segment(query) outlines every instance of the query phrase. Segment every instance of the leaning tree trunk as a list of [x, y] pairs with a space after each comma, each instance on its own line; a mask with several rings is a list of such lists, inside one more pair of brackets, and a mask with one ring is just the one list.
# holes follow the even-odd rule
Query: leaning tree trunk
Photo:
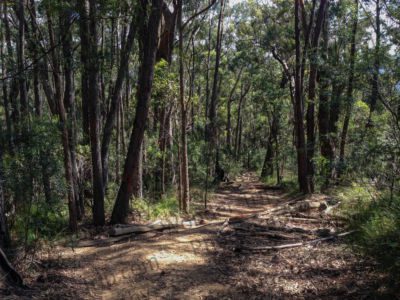
[[108, 179], [108, 160], [110, 141], [111, 143], [112, 132], [115, 125], [115, 122], [122, 97], [121, 96], [123, 85], [129, 65], [130, 54], [131, 54], [134, 43], [134, 39], [136, 34], [137, 16], [133, 16], [129, 27], [129, 31], [128, 36], [124, 44], [125, 46], [121, 53], [119, 67], [117, 74], [117, 78], [112, 92], [110, 101], [111, 103], [109, 112], [107, 116], [103, 131], [103, 136], [101, 148], [102, 159], [103, 175], [104, 188], [106, 188]]
[[138, 87], [136, 97], [137, 101], [135, 118], [127, 155], [125, 162], [124, 170], [121, 183], [115, 204], [112, 212], [111, 223], [125, 223], [129, 210], [129, 201], [133, 191], [133, 185], [139, 181], [137, 170], [139, 166], [139, 162], [141, 153], [141, 146], [143, 141], [144, 133], [147, 122], [152, 87], [154, 75], [154, 68], [156, 60], [156, 56], [159, 37], [158, 36], [163, 0], [152, 0], [151, 14], [147, 17], [146, 14], [149, 8], [145, 3], [142, 8], [142, 19], [143, 23], [140, 30], [141, 62], [139, 72]]

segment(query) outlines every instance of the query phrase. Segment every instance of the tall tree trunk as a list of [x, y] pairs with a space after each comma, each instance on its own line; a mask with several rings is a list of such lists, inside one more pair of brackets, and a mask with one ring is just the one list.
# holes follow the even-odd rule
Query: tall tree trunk
[[234, 84], [230, 92], [227, 103], [227, 116], [226, 135], [226, 142], [227, 148], [229, 152], [231, 151], [232, 137], [231, 138], [232, 132], [232, 126], [231, 117], [232, 119], [231, 110], [233, 100], [233, 96], [236, 89], [241, 78], [243, 68], [242, 66], [237, 76]]
[[308, 188], [309, 192], [314, 192], [314, 176], [315, 172], [314, 167], [315, 139], [315, 107], [316, 85], [318, 61], [318, 57], [319, 37], [322, 29], [325, 13], [325, 9], [327, 0], [321, 0], [319, 8], [315, 26], [311, 45], [310, 58], [310, 69], [308, 89], [308, 96], [307, 119], [307, 174]]
[[223, 32], [224, 5], [224, 0], [220, 0], [220, 9], [218, 21], [217, 31], [216, 54], [215, 65], [214, 70], [212, 90], [211, 94], [209, 112], [208, 111], [209, 121], [207, 132], [208, 140], [211, 146], [215, 149], [217, 142], [217, 113], [218, 99], [219, 95], [218, 94], [219, 72], [221, 53], [222, 36]]
[[98, 49], [97, 22], [98, 18], [97, 7], [97, 0], [89, 0], [89, 29], [90, 33], [89, 48], [90, 57], [87, 63], [86, 68], [88, 76], [89, 115], [90, 138], [92, 165], [92, 175], [93, 201], [93, 223], [96, 225], [104, 225], [105, 221], [104, 208], [104, 192], [102, 166], [101, 160], [100, 137], [99, 133], [100, 129], [100, 110], [99, 87], [99, 69]]
[[[265, 177], [272, 176], [274, 171], [273, 163], [274, 155], [274, 143], [277, 144], [278, 140], [279, 117], [275, 111], [272, 114], [272, 120], [270, 126], [270, 130], [268, 139], [267, 144], [267, 149], [262, 169], [261, 176], [261, 177]], [[279, 168], [277, 168], [277, 172], [278, 172], [277, 178], [279, 178]]]
[[90, 39], [89, 27], [88, 0], [76, 0], [77, 5], [77, 9], [80, 15], [79, 23], [80, 31], [80, 42], [81, 78], [81, 82], [82, 116], [82, 125], [84, 138], [85, 142], [89, 140], [89, 84], [88, 71], [86, 67], [88, 65], [88, 61], [90, 57], [89, 49]]
[[[0, 145], [0, 249], [3, 249], [8, 247], [10, 243], [10, 238], [8, 228], [6, 213], [5, 208], [6, 210], [3, 188], [3, 154], [2, 145]], [[0, 137], [3, 134], [1, 126], [0, 127]]]
[[135, 14], [132, 18], [129, 28], [129, 32], [120, 57], [119, 68], [117, 74], [117, 78], [111, 96], [110, 103], [111, 103], [109, 112], [107, 116], [103, 131], [103, 136], [101, 148], [102, 160], [103, 174], [104, 188], [106, 188], [108, 179], [108, 160], [109, 148], [111, 140], [112, 132], [115, 125], [115, 122], [118, 111], [119, 105], [122, 98], [122, 91], [123, 85], [129, 66], [129, 59], [133, 48], [135, 35], [136, 35], [137, 17]]
[[381, 9], [380, 0], [375, 0], [376, 5], [375, 26], [375, 51], [374, 55], [373, 76], [371, 85], [370, 108], [370, 115], [368, 121], [368, 125], [372, 125], [372, 113], [375, 111], [377, 102], [379, 97], [379, 82], [380, 62], [380, 58], [381, 36], [381, 24], [380, 17]]
[[342, 129], [340, 145], [339, 162], [339, 166], [337, 174], [337, 177], [340, 178], [343, 172], [345, 161], [345, 150], [347, 138], [348, 129], [352, 110], [353, 104], [353, 94], [354, 74], [354, 70], [356, 54], [356, 39], [358, 23], [358, 0], [355, 0], [355, 10], [353, 18], [352, 35], [351, 39], [350, 52], [350, 62], [348, 82], [347, 90], [346, 95], [346, 99], [345, 116]]
[[241, 129], [242, 123], [242, 111], [244, 104], [244, 103], [246, 96], [250, 90], [251, 86], [249, 83], [245, 88], [243, 83], [242, 83], [240, 97], [239, 99], [237, 117], [236, 123], [235, 138], [235, 145], [234, 150], [235, 158], [238, 158], [240, 153], [241, 136], [242, 128]]
[[296, 135], [297, 161], [298, 173], [298, 179], [300, 190], [304, 193], [310, 193], [307, 177], [307, 158], [305, 138], [303, 118], [303, 99], [301, 83], [301, 74], [302, 70], [301, 61], [300, 26], [300, 0], [295, 0], [295, 45], [296, 51], [295, 74], [295, 108], [294, 106], [295, 114], [294, 112]]
[[115, 204], [112, 212], [111, 223], [125, 223], [129, 210], [129, 201], [133, 191], [133, 185], [139, 181], [137, 170], [139, 166], [139, 162], [141, 153], [141, 146], [143, 141], [144, 133], [147, 122], [151, 93], [154, 75], [154, 69], [156, 58], [157, 47], [159, 38], [158, 36], [163, 0], [151, 0], [152, 5], [149, 17], [146, 14], [149, 9], [147, 4], [143, 2], [142, 13], [142, 25], [140, 31], [140, 40], [141, 62], [139, 72], [138, 87], [136, 97], [137, 101], [135, 118], [127, 155], [125, 162], [124, 170], [121, 183]]
[[[40, 119], [42, 115], [42, 101], [40, 93], [40, 84], [39, 80], [40, 76], [40, 67], [41, 63], [38, 62], [39, 57], [37, 42], [38, 40], [38, 32], [36, 16], [36, 8], [34, 0], [30, 0], [29, 8], [31, 17], [31, 30], [29, 33], [29, 42], [33, 57], [33, 61], [37, 62], [33, 67], [33, 79], [34, 101], [34, 108], [35, 115]], [[42, 177], [43, 188], [47, 204], [52, 202], [52, 191], [50, 177], [50, 172], [49, 167], [45, 160], [47, 155], [50, 150], [48, 149], [45, 151], [41, 150], [39, 156], [40, 154], [40, 161]]]
[[325, 178], [325, 185], [329, 185], [329, 179], [332, 178], [332, 174], [334, 155], [329, 129], [330, 118], [329, 85], [328, 68], [326, 65], [328, 62], [328, 21], [325, 15], [325, 19], [323, 29], [323, 46], [321, 56], [322, 63], [319, 67], [318, 74], [319, 72], [319, 96], [318, 119], [320, 150], [322, 156], [326, 161], [322, 168], [323, 168], [322, 173]]
[[[18, 18], [19, 22], [18, 31], [17, 56], [17, 60], [19, 76], [19, 83], [20, 105], [20, 111], [22, 120], [26, 120], [28, 116], [28, 100], [26, 79], [25, 64], [25, 34], [26, 30], [25, 25], [25, 0], [18, 0]], [[22, 126], [26, 127], [26, 124], [22, 124]]]
[[178, 0], [179, 9], [178, 14], [179, 40], [179, 82], [180, 92], [179, 97], [181, 120], [181, 148], [180, 146], [181, 154], [181, 169], [180, 175], [182, 187], [181, 186], [181, 191], [182, 199], [181, 197], [182, 208], [183, 212], [188, 213], [189, 211], [190, 198], [189, 181], [188, 161], [186, 128], [187, 124], [187, 105], [185, 102], [184, 75], [183, 38], [183, 34], [182, 19], [183, 9], [182, 0]]
[[[9, 151], [10, 151], [11, 154], [13, 150], [13, 133], [11, 116], [10, 111], [10, 106], [8, 90], [6, 82], [2, 82], [3, 101], [5, 113], [7, 141]], [[3, 45], [5, 45], [5, 40], [3, 34], [1, 34], [2, 36], [2, 45], [0, 45], [0, 57], [1, 61], [2, 77], [6, 77], [8, 73], [6, 58], [3, 48]]]
[[64, 76], [65, 80], [64, 95], [64, 103], [66, 112], [68, 136], [69, 140], [69, 148], [71, 159], [71, 165], [73, 180], [73, 185], [77, 219], [81, 220], [84, 214], [84, 206], [83, 199], [80, 197], [81, 193], [79, 189], [79, 176], [77, 163], [76, 146], [76, 111], [74, 89], [73, 57], [72, 46], [71, 22], [72, 18], [68, 10], [64, 10], [60, 19], [60, 24], [61, 32], [66, 33], [62, 40], [62, 48], [64, 59]]

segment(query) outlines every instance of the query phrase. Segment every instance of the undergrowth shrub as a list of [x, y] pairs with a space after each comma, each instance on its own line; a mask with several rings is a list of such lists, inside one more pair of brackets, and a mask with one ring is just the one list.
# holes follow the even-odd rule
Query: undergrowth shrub
[[373, 257], [379, 264], [382, 269], [394, 274], [396, 277], [400, 275], [400, 195], [393, 197], [386, 193], [377, 194], [375, 191], [361, 186], [353, 184], [352, 186], [344, 188], [337, 192], [337, 196], [342, 202], [341, 214], [346, 217], [350, 229], [356, 230], [349, 240], [353, 249], [360, 253]]

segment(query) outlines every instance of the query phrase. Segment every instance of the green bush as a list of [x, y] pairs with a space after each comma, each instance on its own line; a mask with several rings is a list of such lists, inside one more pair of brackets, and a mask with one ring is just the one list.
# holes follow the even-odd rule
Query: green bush
[[356, 230], [355, 234], [350, 239], [351, 246], [357, 251], [375, 258], [382, 269], [394, 274], [397, 276], [400, 275], [400, 195], [392, 198], [386, 193], [378, 194], [374, 191], [358, 185], [354, 185], [343, 189], [336, 195], [343, 201], [341, 212], [346, 218], [351, 229]]

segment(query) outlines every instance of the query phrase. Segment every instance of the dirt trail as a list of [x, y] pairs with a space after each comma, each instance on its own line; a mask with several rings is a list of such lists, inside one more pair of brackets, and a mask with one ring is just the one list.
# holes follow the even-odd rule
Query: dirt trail
[[[336, 222], [316, 209], [303, 213], [295, 213], [267, 216], [260, 215], [239, 223], [211, 225], [196, 229], [150, 234], [140, 239], [104, 247], [80, 248], [58, 248], [42, 261], [42, 275], [30, 283], [34, 291], [20, 293], [20, 298], [57, 299], [71, 298], [80, 299], [257, 299], [352, 298], [356, 299], [365, 298], [379, 289], [378, 276], [374, 272], [371, 264], [356, 258], [345, 246], [342, 239], [276, 251], [256, 252], [243, 250], [244, 246], [278, 245], [314, 239], [328, 230], [341, 231]], [[237, 218], [295, 204], [297, 199], [288, 198], [282, 191], [268, 188], [249, 173], [238, 178], [234, 183], [221, 185], [210, 204], [210, 211], [200, 216], [208, 222]], [[315, 196], [318, 201], [324, 196]]]

